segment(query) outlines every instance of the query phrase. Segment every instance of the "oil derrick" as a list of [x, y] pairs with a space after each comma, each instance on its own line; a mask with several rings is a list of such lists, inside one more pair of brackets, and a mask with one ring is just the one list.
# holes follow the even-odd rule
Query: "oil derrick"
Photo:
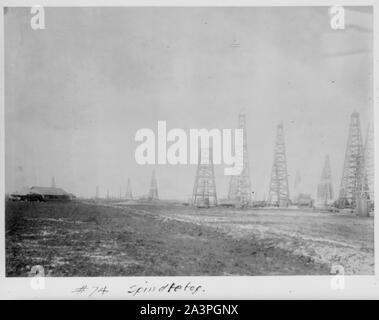
[[150, 187], [148, 195], [148, 200], [157, 200], [159, 199], [158, 194], [158, 190], [157, 181], [155, 176], [155, 172], [153, 169], [152, 175]]
[[301, 191], [301, 184], [302, 180], [301, 175], [299, 170], [296, 170], [296, 173], [294, 183], [294, 189], [293, 187], [294, 195], [294, 202], [296, 202], [298, 201], [298, 197]]
[[373, 126], [371, 122], [368, 127], [365, 141], [364, 152], [364, 173], [367, 179], [367, 185], [365, 184], [362, 186], [367, 186], [367, 190], [370, 201], [372, 204], [374, 201], [374, 178], [375, 180], [374, 171], [374, 137]]
[[247, 147], [246, 121], [246, 114], [239, 114], [238, 121], [238, 129], [243, 129], [243, 169], [239, 175], [231, 176], [228, 195], [228, 200], [236, 202], [243, 207], [248, 206], [251, 202], [251, 188], [249, 168], [249, 163]]
[[368, 198], [367, 189], [367, 179], [364, 171], [364, 154], [360, 124], [359, 113], [354, 112], [351, 116], [348, 138], [345, 156], [344, 165], [338, 201], [336, 205], [340, 208], [356, 208], [356, 203], [358, 199]]
[[99, 188], [100, 187], [96, 186], [96, 194], [95, 198], [98, 199], [99, 199]]
[[199, 153], [198, 164], [195, 181], [192, 198], [192, 205], [199, 207], [208, 207], [217, 205], [217, 198], [215, 181], [213, 163], [213, 154], [212, 147], [208, 149], [199, 149]]
[[107, 189], [107, 199], [109, 199], [110, 198], [109, 193], [109, 189]]
[[324, 166], [322, 171], [320, 183], [318, 184], [317, 191], [317, 198], [318, 204], [322, 205], [326, 205], [330, 204], [333, 198], [333, 193], [331, 177], [331, 172], [329, 155], [326, 155], [325, 158]]
[[129, 178], [128, 181], [126, 191], [125, 198], [128, 200], [132, 200], [133, 198], [132, 194], [132, 190], [130, 180]]
[[302, 178], [301, 180], [301, 175], [299, 170], [296, 170], [296, 172], [294, 184], [294, 189], [298, 192], [299, 192], [299, 188], [301, 184]]
[[290, 203], [290, 199], [288, 183], [288, 179], [286, 158], [284, 136], [283, 124], [282, 123], [277, 126], [277, 133], [275, 146], [274, 153], [274, 157], [270, 183], [268, 203], [274, 205], [282, 207], [287, 207]]
[[56, 186], [55, 177], [52, 177], [51, 186], [52, 188], [56, 188]]

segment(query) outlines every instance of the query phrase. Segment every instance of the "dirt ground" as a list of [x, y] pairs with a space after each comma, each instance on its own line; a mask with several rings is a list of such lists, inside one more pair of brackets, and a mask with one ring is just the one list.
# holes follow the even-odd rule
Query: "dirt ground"
[[[153, 209], [160, 215], [167, 218], [190, 222], [211, 227], [236, 239], [258, 239], [266, 245], [284, 249], [289, 251], [298, 256], [307, 257], [315, 262], [329, 266], [330, 270], [334, 266], [343, 266], [345, 274], [356, 275], [369, 275], [374, 274], [374, 217], [359, 217], [349, 214], [341, 214], [305, 209], [280, 209], [240, 210], [228, 208], [196, 209], [189, 207], [185, 209], [178, 210], [178, 206], [171, 205]], [[138, 205], [139, 210], [151, 210], [148, 205]], [[116, 205], [121, 206], [126, 204], [122, 202]]]
[[374, 239], [373, 218], [361, 218], [325, 213], [276, 210], [241, 210], [221, 208], [197, 209], [173, 203], [138, 204], [122, 203], [112, 201], [99, 203], [74, 201], [63, 203], [6, 202], [6, 276], [27, 276], [32, 266], [43, 265], [46, 275], [55, 276], [156, 276], [227, 275], [329, 275], [332, 264], [341, 264], [347, 274], [374, 274]]

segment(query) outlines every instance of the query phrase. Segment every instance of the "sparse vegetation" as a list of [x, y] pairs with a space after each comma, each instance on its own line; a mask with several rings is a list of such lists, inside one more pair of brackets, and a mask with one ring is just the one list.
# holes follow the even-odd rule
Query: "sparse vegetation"
[[[201, 224], [194, 220], [188, 220], [189, 214], [199, 218], [199, 212], [189, 207], [164, 204], [146, 205], [125, 205], [85, 203], [79, 201], [67, 202], [52, 202], [40, 203], [7, 201], [6, 206], [6, 276], [27, 276], [32, 265], [42, 265], [49, 276], [139, 276], [206, 275], [275, 275], [286, 274], [290, 275], [329, 274], [330, 265], [316, 261], [308, 255], [299, 254], [278, 245], [269, 238], [262, 238], [253, 234], [238, 236], [233, 235], [219, 224], [210, 225], [208, 220]], [[217, 208], [207, 212], [211, 215], [218, 215]], [[238, 218], [238, 214], [233, 213], [233, 218]], [[224, 208], [223, 215], [229, 209]]]

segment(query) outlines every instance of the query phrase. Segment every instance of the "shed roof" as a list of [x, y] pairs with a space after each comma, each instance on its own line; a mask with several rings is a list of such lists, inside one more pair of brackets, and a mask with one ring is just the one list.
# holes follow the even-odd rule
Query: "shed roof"
[[64, 190], [60, 188], [50, 187], [45, 187], [33, 186], [29, 189], [33, 192], [36, 193], [43, 195], [53, 195], [57, 196], [62, 195], [68, 195], [68, 193]]
[[26, 195], [31, 193], [31, 189], [28, 187], [22, 187], [22, 188], [12, 193], [14, 195]]

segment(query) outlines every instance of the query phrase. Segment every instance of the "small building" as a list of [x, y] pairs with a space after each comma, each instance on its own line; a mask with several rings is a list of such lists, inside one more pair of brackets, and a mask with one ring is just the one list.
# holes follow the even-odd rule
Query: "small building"
[[48, 201], [52, 200], [65, 201], [70, 200], [73, 198], [72, 197], [69, 193], [64, 190], [60, 188], [52, 187], [46, 187], [32, 186], [30, 189], [31, 193], [36, 194], [38, 194], [42, 196], [44, 200]]
[[295, 197], [295, 204], [299, 207], [307, 207], [312, 208], [314, 204], [314, 200], [310, 197], [312, 196], [308, 194], [299, 193], [297, 197]]
[[9, 195], [9, 200], [16, 201], [67, 201], [75, 198], [74, 194], [71, 194], [60, 188], [52, 187], [45, 187], [33, 186], [31, 187], [24, 187], [17, 191]]
[[35, 193], [29, 188], [28, 187], [24, 187], [10, 194], [8, 200], [15, 201], [45, 201], [42, 195]]

